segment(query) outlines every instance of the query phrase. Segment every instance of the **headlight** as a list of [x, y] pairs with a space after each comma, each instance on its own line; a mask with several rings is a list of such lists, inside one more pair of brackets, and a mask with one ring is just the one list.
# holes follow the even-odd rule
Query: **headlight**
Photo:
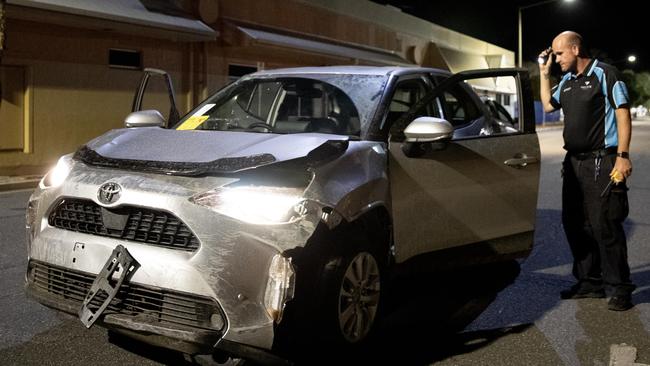
[[294, 292], [294, 285], [295, 279], [293, 267], [290, 258], [286, 258], [279, 254], [273, 257], [269, 270], [269, 274], [264, 299], [264, 304], [267, 312], [277, 324], [281, 321], [285, 303], [293, 298]]
[[216, 212], [253, 224], [268, 225], [294, 222], [306, 215], [305, 201], [302, 197], [303, 190], [298, 188], [254, 186], [239, 186], [237, 187], [223, 187], [208, 191], [192, 197], [190, 201], [196, 204], [207, 207]]
[[41, 189], [60, 186], [64, 182], [71, 170], [72, 164], [70, 154], [62, 157], [58, 160], [57, 164], [54, 168], [49, 171], [41, 181], [39, 185]]

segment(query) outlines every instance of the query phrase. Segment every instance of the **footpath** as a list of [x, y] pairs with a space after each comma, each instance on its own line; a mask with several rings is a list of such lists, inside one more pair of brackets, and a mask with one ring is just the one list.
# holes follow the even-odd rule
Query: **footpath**
[[32, 189], [37, 187], [40, 180], [47, 171], [48, 167], [40, 167], [31, 166], [27, 167], [0, 167], [0, 192], [25, 189]]

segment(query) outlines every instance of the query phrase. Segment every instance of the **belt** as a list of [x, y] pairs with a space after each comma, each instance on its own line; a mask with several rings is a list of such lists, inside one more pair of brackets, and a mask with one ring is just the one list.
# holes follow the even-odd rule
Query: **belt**
[[616, 155], [618, 147], [607, 147], [609, 148], [600, 149], [587, 152], [582, 152], [578, 153], [572, 152], [567, 153], [572, 157], [573, 157], [579, 160], [583, 160], [595, 158], [601, 158], [605, 156], [612, 155]]

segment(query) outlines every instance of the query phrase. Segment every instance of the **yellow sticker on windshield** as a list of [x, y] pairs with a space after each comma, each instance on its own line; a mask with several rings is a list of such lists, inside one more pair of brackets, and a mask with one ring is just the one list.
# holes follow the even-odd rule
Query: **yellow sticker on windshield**
[[185, 122], [176, 129], [178, 130], [194, 130], [206, 120], [210, 117], [206, 115], [200, 115], [198, 116], [192, 116], [188, 118]]

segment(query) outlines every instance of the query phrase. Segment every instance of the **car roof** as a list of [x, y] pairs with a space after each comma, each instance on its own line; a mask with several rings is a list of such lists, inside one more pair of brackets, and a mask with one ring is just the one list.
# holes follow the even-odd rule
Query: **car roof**
[[448, 75], [448, 71], [433, 68], [415, 67], [387, 66], [359, 66], [354, 65], [350, 66], [333, 66], [311, 67], [302, 67], [275, 69], [259, 71], [248, 75], [248, 77], [273, 76], [288, 76], [314, 74], [333, 74], [356, 75], [381, 76], [400, 75], [425, 72]]

